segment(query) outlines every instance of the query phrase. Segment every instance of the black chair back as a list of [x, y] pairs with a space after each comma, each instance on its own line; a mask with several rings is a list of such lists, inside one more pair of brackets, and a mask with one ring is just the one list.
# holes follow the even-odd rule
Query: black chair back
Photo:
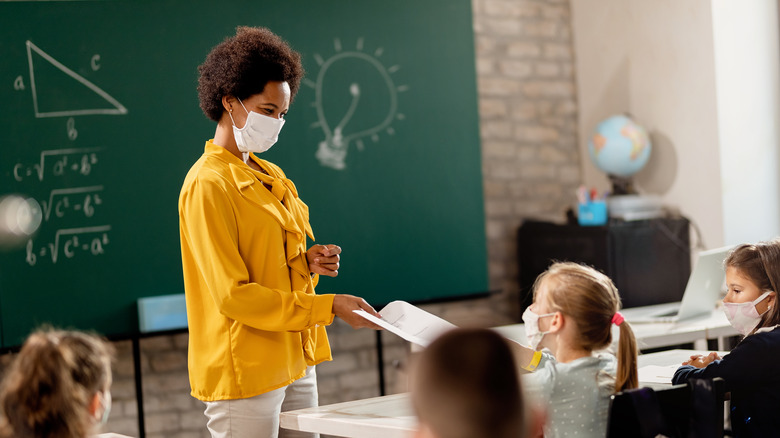
[[723, 438], [724, 422], [724, 403], [725, 391], [723, 378], [713, 379], [692, 379], [687, 383], [656, 390], [646, 387], [623, 391], [612, 396], [609, 416], [607, 438], [629, 437], [654, 438], [660, 435], [671, 438]]

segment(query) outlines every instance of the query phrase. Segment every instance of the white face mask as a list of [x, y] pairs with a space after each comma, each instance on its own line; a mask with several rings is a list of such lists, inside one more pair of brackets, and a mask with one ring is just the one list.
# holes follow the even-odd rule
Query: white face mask
[[242, 106], [248, 114], [246, 122], [243, 128], [237, 128], [231, 114], [229, 113], [233, 126], [234, 137], [239, 151], [246, 153], [250, 152], [261, 153], [266, 151], [272, 147], [278, 139], [278, 136], [286, 120], [261, 115], [253, 111], [251, 112], [247, 111], [243, 103], [239, 100]]
[[101, 404], [103, 408], [103, 411], [99, 419], [96, 415], [96, 420], [99, 420], [101, 425], [105, 425], [108, 420], [112, 404], [112, 400], [110, 392], [104, 390], [100, 396]]
[[765, 299], [772, 291], [767, 291], [751, 302], [739, 303], [730, 303], [724, 302], [724, 312], [731, 325], [739, 332], [746, 336], [757, 326], [760, 321], [762, 315], [759, 314], [756, 305]]
[[539, 330], [538, 322], [539, 318], [554, 315], [554, 313], [539, 315], [534, 312], [528, 306], [521, 317], [525, 325], [525, 332], [529, 345], [533, 350], [537, 350], [540, 342], [549, 331], [543, 332]]

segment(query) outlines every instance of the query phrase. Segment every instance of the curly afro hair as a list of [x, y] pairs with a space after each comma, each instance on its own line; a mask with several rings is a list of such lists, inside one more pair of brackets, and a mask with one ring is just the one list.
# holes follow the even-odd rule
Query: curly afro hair
[[198, 67], [199, 77], [197, 89], [201, 108], [206, 116], [217, 122], [223, 115], [222, 96], [231, 95], [243, 100], [248, 97], [262, 92], [269, 81], [286, 81], [290, 87], [292, 101], [298, 89], [300, 81], [304, 74], [300, 54], [292, 49], [286, 42], [267, 28], [238, 26], [235, 36], [227, 38], [210, 52], [203, 63]]

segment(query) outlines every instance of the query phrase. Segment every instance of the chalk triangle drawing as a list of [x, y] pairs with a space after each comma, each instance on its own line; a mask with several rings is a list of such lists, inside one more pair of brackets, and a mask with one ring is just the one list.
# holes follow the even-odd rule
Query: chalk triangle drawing
[[[30, 41], [26, 41], [32, 96], [36, 118], [61, 117], [102, 114], [107, 115], [118, 115], [127, 114], [127, 109], [119, 102], [103, 90], [52, 57]], [[47, 72], [47, 76], [40, 74], [38, 79], [40, 83], [36, 82], [34, 57], [38, 65], [39, 73]], [[48, 62], [43, 64], [40, 58]]]

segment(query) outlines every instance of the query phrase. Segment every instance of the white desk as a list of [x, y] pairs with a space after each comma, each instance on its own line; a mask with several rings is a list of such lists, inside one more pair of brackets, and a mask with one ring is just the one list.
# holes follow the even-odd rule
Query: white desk
[[416, 429], [417, 422], [408, 393], [398, 394], [353, 401], [318, 407], [285, 412], [280, 415], [280, 426], [287, 429], [333, 435], [343, 437], [363, 438], [367, 437], [378, 438], [409, 438]]
[[[292, 411], [281, 413], [280, 422], [282, 428], [346, 437], [361, 438], [367, 437], [378, 438], [409, 438], [416, 427], [417, 422], [407, 393], [398, 394]], [[655, 365], [661, 366], [679, 364], [693, 354], [705, 354], [709, 352], [690, 350], [669, 350], [655, 353], [640, 355], [638, 359], [638, 366]], [[654, 383], [647, 386], [659, 387], [664, 385]], [[641, 381], [640, 386], [646, 386]]]
[[[660, 366], [679, 365], [684, 361], [688, 360], [690, 356], [695, 354], [704, 355], [709, 354], [711, 350], [696, 350], [675, 349], [671, 350], [668, 350], [646, 354], [640, 354], [638, 357], [638, 367], [640, 368], [650, 365]], [[722, 356], [728, 353], [724, 351], [717, 352]]]
[[661, 323], [631, 322], [635, 319], [647, 314], [658, 310], [662, 311], [668, 309], [676, 303], [672, 303], [623, 309], [621, 312], [631, 325], [640, 344], [640, 349], [656, 348], [693, 342], [695, 350], [707, 350], [707, 339], [718, 339], [718, 350], [725, 350], [724, 337], [740, 335], [729, 323], [722, 309], [716, 308], [709, 314], [674, 323]]
[[[640, 350], [667, 347], [687, 343], [694, 343], [694, 350], [707, 350], [707, 339], [718, 339], [718, 350], [727, 350], [724, 337], [740, 335], [729, 323], [721, 309], [716, 309], [710, 314], [675, 323], [652, 322], [632, 322], [632, 320], [648, 313], [668, 308], [675, 303], [663, 304], [624, 309], [620, 311], [632, 327]], [[494, 328], [506, 337], [527, 345], [523, 324], [514, 324]], [[616, 347], [619, 336], [619, 328], [613, 325], [613, 347]]]

